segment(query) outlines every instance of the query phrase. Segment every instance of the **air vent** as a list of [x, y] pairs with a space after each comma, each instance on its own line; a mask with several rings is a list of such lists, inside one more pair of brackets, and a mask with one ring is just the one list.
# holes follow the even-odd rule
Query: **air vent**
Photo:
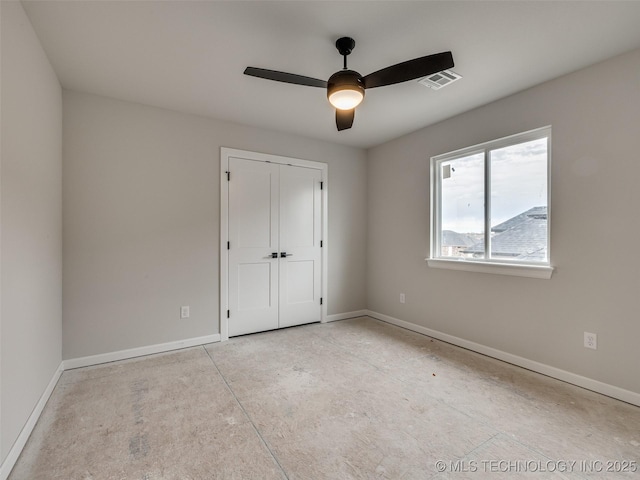
[[428, 87], [435, 90], [438, 90], [462, 78], [460, 75], [450, 70], [443, 70], [443, 71], [433, 74], [423, 78], [418, 81], [419, 83]]

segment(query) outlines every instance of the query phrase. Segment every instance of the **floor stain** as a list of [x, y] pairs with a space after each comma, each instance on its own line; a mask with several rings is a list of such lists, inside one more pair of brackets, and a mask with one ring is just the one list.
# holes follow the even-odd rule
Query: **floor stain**
[[149, 454], [149, 443], [147, 434], [144, 431], [144, 401], [149, 391], [148, 379], [140, 379], [135, 381], [131, 384], [132, 406], [133, 417], [135, 425], [139, 425], [140, 431], [134, 436], [129, 439], [129, 451], [134, 460], [138, 460], [145, 457]]
[[146, 433], [141, 435], [136, 435], [129, 440], [129, 451], [132, 456], [136, 461], [147, 456], [149, 452], [149, 446], [148, 439]]

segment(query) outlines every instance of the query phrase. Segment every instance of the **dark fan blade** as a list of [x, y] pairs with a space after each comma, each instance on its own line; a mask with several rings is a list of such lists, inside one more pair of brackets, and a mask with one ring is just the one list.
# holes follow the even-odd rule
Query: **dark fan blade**
[[253, 67], [247, 67], [244, 72], [244, 74], [256, 77], [282, 82], [300, 85], [327, 88], [327, 82], [322, 80], [304, 76], [283, 72]]
[[365, 76], [363, 80], [366, 89], [371, 88], [395, 84], [419, 78], [450, 68], [454, 66], [453, 58], [451, 52], [444, 52], [414, 59], [385, 68]]
[[355, 113], [355, 109], [348, 110], [344, 110], [336, 109], [336, 120], [337, 130], [339, 131], [351, 128], [353, 124]]

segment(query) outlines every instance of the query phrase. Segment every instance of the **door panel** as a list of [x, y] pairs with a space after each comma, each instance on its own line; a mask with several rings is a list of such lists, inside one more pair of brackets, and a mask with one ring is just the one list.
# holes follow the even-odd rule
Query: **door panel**
[[280, 327], [291, 326], [320, 321], [321, 317], [320, 295], [321, 289], [321, 250], [320, 246], [321, 234], [321, 193], [320, 186], [321, 174], [319, 170], [282, 165], [280, 173], [280, 252], [286, 252], [288, 256], [280, 259], [279, 277]]
[[318, 233], [315, 229], [314, 218], [316, 204], [315, 199], [315, 183], [320, 181], [316, 179], [315, 171], [305, 169], [289, 170], [294, 167], [282, 166], [285, 170], [281, 172], [281, 228], [281, 234], [284, 241], [283, 245], [289, 248], [298, 247], [313, 247]]
[[263, 263], [246, 263], [238, 265], [238, 311], [252, 310], [269, 308], [272, 304], [271, 297], [271, 286], [272, 270], [275, 265], [269, 262]]
[[272, 197], [272, 185], [275, 181], [273, 168], [265, 168], [251, 161], [244, 161], [249, 163], [239, 168], [237, 160], [234, 164], [234, 181], [232, 187], [235, 203], [233, 212], [236, 225], [235, 231], [236, 235], [234, 246], [241, 248], [265, 248], [277, 247], [277, 221], [273, 226], [272, 217], [273, 210], [277, 210], [277, 198]]
[[310, 302], [314, 302], [314, 262], [311, 260], [301, 261], [292, 259], [287, 261], [288, 281], [286, 288], [287, 304], [293, 304]]
[[272, 252], [278, 252], [278, 196], [279, 170], [278, 165], [238, 158], [229, 158], [229, 168], [233, 173], [233, 179], [229, 183], [229, 239], [231, 247], [229, 251], [229, 306], [231, 313], [228, 330], [231, 336], [278, 328], [278, 259], [272, 258]]

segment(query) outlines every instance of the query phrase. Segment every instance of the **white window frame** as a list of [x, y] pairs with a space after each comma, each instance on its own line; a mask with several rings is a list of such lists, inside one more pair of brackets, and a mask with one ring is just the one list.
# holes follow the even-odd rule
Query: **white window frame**
[[[550, 241], [551, 233], [551, 125], [536, 129], [431, 157], [430, 174], [431, 205], [430, 220], [430, 256], [426, 259], [430, 267], [498, 274], [549, 279], [552, 274]], [[440, 241], [441, 223], [441, 182], [439, 173], [442, 162], [453, 160], [458, 158], [480, 153], [484, 154], [485, 196], [484, 214], [485, 228], [485, 253], [490, 255], [491, 210], [490, 161], [488, 161], [490, 151], [540, 139], [547, 137], [547, 262], [526, 262], [514, 260], [484, 258], [482, 259], [442, 257]]]

